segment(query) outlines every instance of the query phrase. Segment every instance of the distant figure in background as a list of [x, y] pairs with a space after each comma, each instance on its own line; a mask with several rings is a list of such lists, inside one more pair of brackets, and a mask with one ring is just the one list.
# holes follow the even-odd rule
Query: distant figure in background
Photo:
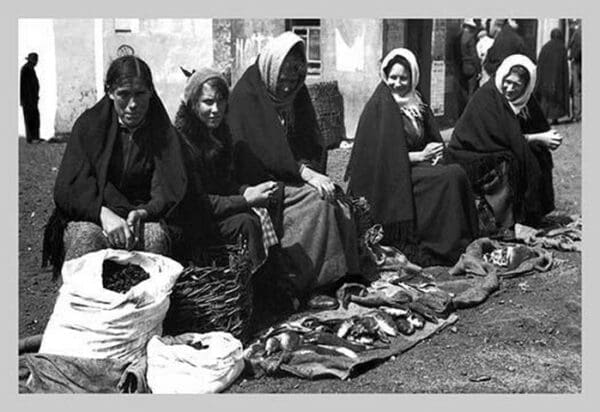
[[39, 92], [39, 82], [34, 68], [38, 62], [38, 54], [33, 52], [28, 54], [26, 63], [22, 66], [20, 74], [20, 103], [23, 110], [24, 120], [26, 131], [26, 141], [29, 143], [40, 140], [39, 134], [40, 124], [40, 116], [38, 108]]
[[494, 42], [494, 38], [490, 36], [488, 30], [484, 27], [478, 32], [477, 37], [476, 49], [479, 60], [482, 66], [481, 75], [479, 81], [479, 86], [481, 86], [491, 77], [483, 68], [483, 62], [484, 62], [489, 49], [491, 48]]
[[551, 40], [546, 43], [542, 48], [539, 55], [537, 68], [538, 80], [535, 91], [535, 95], [545, 116], [552, 125], [558, 123], [558, 119], [569, 114], [569, 77], [567, 56], [567, 52], [564, 42], [564, 36], [560, 29], [556, 28], [551, 31]]
[[477, 34], [477, 25], [473, 19], [465, 19], [462, 26], [462, 30], [460, 38], [460, 63], [461, 63], [459, 84], [460, 84], [459, 110], [461, 114], [469, 100], [477, 88], [481, 70], [481, 66], [476, 48]]
[[492, 34], [495, 38], [494, 42], [488, 51], [483, 67], [489, 76], [493, 76], [504, 59], [509, 56], [515, 54], [526, 54], [525, 42], [515, 29], [511, 23], [510, 19], [499, 19], [494, 22], [492, 30]]
[[569, 58], [571, 61], [571, 70], [573, 107], [572, 117], [572, 121], [577, 122], [581, 120], [581, 110], [582, 106], [581, 93], [581, 63], [582, 59], [581, 52], [581, 23], [576, 20], [573, 27], [574, 31], [570, 39], [568, 48]]

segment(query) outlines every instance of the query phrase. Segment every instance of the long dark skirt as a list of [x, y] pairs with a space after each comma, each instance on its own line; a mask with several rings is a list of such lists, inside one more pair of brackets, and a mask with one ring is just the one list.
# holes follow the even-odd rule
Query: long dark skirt
[[356, 237], [356, 228], [349, 209], [339, 203], [334, 203], [321, 199], [316, 190], [309, 185], [305, 184], [300, 186], [285, 186], [284, 201], [283, 236], [281, 240], [281, 248], [285, 261], [285, 270], [298, 291], [302, 293], [333, 283], [348, 273], [358, 273], [358, 245]]
[[411, 168], [411, 173], [416, 219], [415, 224], [416, 232], [413, 237], [412, 243], [417, 245], [417, 253], [414, 248], [406, 247], [408, 257], [418, 264], [426, 266], [433, 264], [452, 264], [456, 262], [469, 243], [477, 236], [478, 230], [477, 216], [474, 197], [466, 173], [459, 165], [416, 165]]

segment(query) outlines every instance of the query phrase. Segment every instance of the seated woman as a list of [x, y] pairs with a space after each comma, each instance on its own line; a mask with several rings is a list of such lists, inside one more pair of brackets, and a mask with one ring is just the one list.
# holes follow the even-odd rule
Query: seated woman
[[542, 217], [554, 209], [554, 195], [552, 181], [552, 158], [549, 149], [554, 150], [560, 145], [562, 137], [552, 130], [536, 104], [528, 104], [536, 83], [536, 67], [525, 55], [511, 55], [502, 62], [494, 77], [475, 93], [456, 125], [449, 144], [448, 153], [449, 160], [457, 162], [465, 168], [476, 193], [484, 197], [491, 208], [498, 228], [507, 228], [517, 222], [536, 226]]
[[354, 195], [363, 196], [369, 201], [375, 221], [384, 225], [384, 242], [398, 246], [410, 260], [422, 266], [454, 264], [466, 246], [475, 238], [478, 229], [473, 195], [465, 172], [457, 165], [443, 165], [439, 163], [445, 147], [430, 108], [424, 102], [416, 90], [419, 80], [419, 68], [414, 54], [408, 49], [400, 48], [391, 51], [382, 61], [380, 73], [382, 80], [367, 103], [361, 115], [346, 175], [349, 180], [348, 191]]
[[[190, 75], [184, 90], [181, 104], [177, 112], [174, 124], [182, 138], [184, 156], [188, 178], [188, 191], [178, 213], [182, 221], [184, 243], [187, 251], [182, 253], [192, 257], [196, 251], [207, 246], [228, 243], [235, 243], [240, 235], [247, 240], [249, 253], [254, 271], [265, 262], [267, 249], [278, 242], [267, 211], [265, 208], [277, 190], [277, 183], [270, 181], [254, 186], [241, 186], [233, 180], [233, 149], [229, 129], [224, 119], [229, 95], [228, 85], [223, 76], [211, 69], [204, 68]], [[260, 218], [253, 210], [258, 212], [271, 232], [264, 243]]]
[[52, 263], [56, 273], [61, 269], [63, 260], [75, 258], [89, 252], [105, 248], [132, 249], [144, 250], [169, 255], [169, 239], [163, 222], [183, 197], [186, 187], [186, 176], [183, 167], [179, 139], [155, 90], [150, 69], [144, 61], [134, 56], [122, 56], [113, 61], [106, 74], [105, 96], [76, 120], [59, 169], [54, 190], [55, 209], [46, 228], [44, 239], [43, 263]]
[[334, 282], [348, 273], [358, 273], [357, 245], [355, 227], [350, 217], [350, 212], [334, 200], [334, 183], [325, 174], [326, 152], [316, 120], [315, 112], [304, 82], [307, 71], [304, 41], [289, 31], [272, 40], [261, 53], [255, 63], [247, 69], [232, 91], [228, 118], [234, 141], [238, 176], [244, 183], [255, 184], [268, 180], [274, 180], [283, 184], [278, 209], [283, 215], [280, 220], [282, 260], [286, 266], [283, 270], [288, 274], [298, 292], [302, 293]]

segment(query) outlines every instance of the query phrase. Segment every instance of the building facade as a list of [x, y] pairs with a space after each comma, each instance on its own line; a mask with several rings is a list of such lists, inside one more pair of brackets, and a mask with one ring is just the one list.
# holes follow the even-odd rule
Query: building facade
[[[441, 127], [451, 127], [457, 119], [457, 73], [458, 63], [455, 45], [461, 28], [462, 19], [390, 19], [19, 19], [19, 57], [25, 57], [29, 51], [36, 51], [41, 55], [37, 69], [41, 84], [40, 109], [42, 120], [42, 137], [67, 134], [78, 116], [103, 96], [103, 77], [112, 59], [124, 53], [134, 53], [146, 60], [153, 72], [156, 88], [170, 114], [174, 116], [185, 81], [181, 68], [190, 70], [202, 66], [216, 66], [235, 84], [247, 67], [251, 65], [270, 39], [287, 30], [294, 31], [306, 41], [309, 72], [307, 83], [336, 81], [344, 103], [344, 119], [347, 138], [353, 138], [361, 111], [379, 81], [379, 67], [382, 56], [396, 47], [408, 47], [416, 53], [421, 70], [420, 91], [431, 106]], [[565, 19], [517, 19], [519, 30], [534, 58], [548, 38], [550, 31], [556, 27], [566, 30]], [[20, 132], [24, 128], [20, 119]]]

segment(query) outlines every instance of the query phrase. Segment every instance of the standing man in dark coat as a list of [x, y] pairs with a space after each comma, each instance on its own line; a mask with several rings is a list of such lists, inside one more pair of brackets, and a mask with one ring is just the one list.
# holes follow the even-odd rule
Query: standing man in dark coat
[[499, 22], [495, 21], [495, 25], [501, 25], [502, 27], [500, 31], [495, 35], [494, 43], [488, 51], [483, 67], [488, 74], [492, 77], [503, 60], [507, 57], [514, 54], [518, 54], [529, 55], [526, 51], [525, 43], [523, 39], [510, 24], [508, 19], [504, 19]]
[[564, 42], [564, 37], [560, 29], [556, 28], [551, 31], [551, 40], [546, 43], [542, 48], [538, 56], [537, 75], [537, 83], [534, 93], [546, 118], [553, 124], [557, 123], [558, 119], [569, 114], [569, 77], [567, 57], [567, 51]]
[[578, 19], [574, 24], [574, 31], [569, 41], [568, 51], [571, 62], [572, 93], [573, 99], [573, 106], [572, 120], [576, 122], [581, 121], [581, 108], [582, 104], [581, 95], [581, 82], [582, 76], [581, 71], [582, 67], [581, 64], [582, 60], [581, 49], [581, 23]]
[[472, 95], [476, 91], [481, 71], [481, 66], [477, 52], [476, 46], [477, 38], [477, 25], [473, 19], [465, 19], [462, 27], [462, 31], [460, 37], [460, 100], [459, 109], [461, 114]]
[[38, 53], [29, 53], [27, 57], [27, 61], [21, 69], [20, 76], [20, 102], [23, 109], [24, 119], [26, 131], [26, 139], [28, 143], [40, 140], [39, 134], [40, 124], [40, 116], [38, 108], [39, 92], [39, 82], [34, 68], [37, 64], [38, 60]]

